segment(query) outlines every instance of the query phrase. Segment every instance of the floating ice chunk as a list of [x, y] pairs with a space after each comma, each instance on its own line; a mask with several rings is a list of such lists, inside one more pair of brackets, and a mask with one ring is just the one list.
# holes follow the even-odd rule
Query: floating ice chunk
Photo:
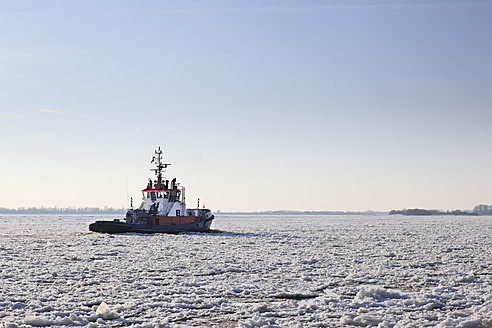
[[340, 323], [343, 325], [367, 326], [377, 326], [382, 320], [373, 316], [364, 314], [365, 315], [361, 315], [354, 317], [348, 314], [344, 314], [340, 320]]
[[395, 325], [386, 321], [382, 321], [384, 322], [378, 323], [380, 324], [376, 327], [381, 328], [393, 328], [394, 326]]
[[73, 321], [75, 322], [76, 321], [81, 321], [81, 317], [80, 319], [75, 313], [71, 313], [73, 314], [70, 314], [69, 318]]
[[456, 320], [449, 318], [435, 326], [440, 328], [443, 327], [447, 327], [466, 328], [477, 328], [482, 327], [482, 319], [464, 320], [465, 321]]
[[18, 328], [18, 325], [14, 323], [4, 323], [4, 326], [2, 327], [7, 328]]
[[68, 316], [58, 319], [57, 318], [54, 322], [55, 325], [73, 325], [74, 323], [74, 321], [69, 317]]
[[376, 269], [373, 273], [374, 275], [379, 276], [384, 275], [385, 273], [385, 272], [382, 266], [379, 266], [378, 269]]
[[470, 275], [459, 277], [460, 278], [456, 279], [456, 283], [457, 282], [467, 283], [472, 282], [476, 280], [476, 277], [472, 274], [468, 274]]
[[318, 259], [314, 258], [311, 258], [311, 259], [303, 261], [300, 262], [303, 264], [314, 264], [318, 262]]
[[356, 295], [356, 299], [362, 299], [367, 297], [375, 299], [381, 301], [388, 299], [395, 299], [406, 298], [400, 294], [400, 293], [387, 290], [383, 288], [376, 287], [372, 287], [370, 288], [362, 288]]
[[109, 306], [104, 302], [102, 302], [98, 307], [96, 311], [96, 312], [102, 319], [107, 320], [116, 319], [114, 318], [118, 317], [117, 313], [110, 310]]
[[240, 268], [229, 266], [227, 267], [226, 267], [224, 271], [226, 272], [239, 273], [243, 272], [245, 271]]
[[49, 326], [53, 324], [54, 323], [53, 321], [43, 317], [32, 315], [34, 314], [27, 314], [25, 317], [24, 322], [25, 324], [38, 327]]
[[440, 308], [444, 305], [439, 301], [438, 300], [434, 301], [431, 301], [428, 303], [423, 307], [426, 311], [430, 311], [439, 308]]
[[244, 322], [239, 322], [239, 327], [242, 328], [252, 328], [256, 327], [269, 328], [279, 328], [279, 326], [273, 325], [265, 320], [265, 319], [255, 315], [254, 317], [249, 319]]
[[54, 308], [50, 305], [46, 305], [48, 306], [45, 306], [37, 310], [37, 312], [49, 312], [54, 311]]
[[12, 304], [11, 308], [15, 310], [19, 309], [23, 309], [27, 307], [26, 306], [24, 303], [19, 302]]

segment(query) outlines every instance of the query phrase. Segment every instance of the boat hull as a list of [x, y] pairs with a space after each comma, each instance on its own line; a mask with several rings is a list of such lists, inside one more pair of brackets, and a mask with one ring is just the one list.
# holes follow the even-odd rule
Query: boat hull
[[97, 221], [89, 225], [89, 230], [94, 232], [109, 233], [128, 233], [132, 232], [137, 233], [169, 233], [192, 232], [206, 232], [210, 230], [214, 215], [198, 222], [181, 224], [153, 224], [129, 223], [118, 221]]

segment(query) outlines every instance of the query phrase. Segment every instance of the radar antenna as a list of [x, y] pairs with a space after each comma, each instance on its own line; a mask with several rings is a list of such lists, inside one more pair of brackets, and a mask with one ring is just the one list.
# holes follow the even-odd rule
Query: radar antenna
[[157, 180], [155, 184], [155, 189], [163, 189], [164, 187], [162, 173], [170, 165], [169, 163], [165, 164], [161, 162], [161, 154], [163, 153], [159, 145], [158, 150], [155, 151], [156, 156], [154, 156], [151, 162], [151, 163], [155, 163], [156, 168], [155, 169], [151, 169], [151, 171], [155, 171], [156, 177], [157, 175]]

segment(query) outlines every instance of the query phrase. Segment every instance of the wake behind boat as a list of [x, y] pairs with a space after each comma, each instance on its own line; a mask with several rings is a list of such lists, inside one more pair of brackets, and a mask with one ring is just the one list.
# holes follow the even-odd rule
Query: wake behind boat
[[149, 233], [162, 233], [197, 232], [209, 232], [214, 216], [209, 209], [199, 209], [199, 203], [196, 209], [187, 209], [185, 202], [185, 188], [177, 183], [175, 178], [170, 181], [165, 179], [161, 174], [170, 164], [163, 164], [161, 160], [162, 151], [159, 146], [151, 162], [155, 163], [156, 168], [150, 170], [155, 171], [157, 178], [154, 182], [150, 179], [146, 188], [142, 190], [143, 200], [138, 209], [133, 209], [133, 204], [127, 213], [124, 222], [117, 219], [113, 221], [97, 221], [89, 225], [89, 231], [108, 233], [124, 233], [128, 232]]

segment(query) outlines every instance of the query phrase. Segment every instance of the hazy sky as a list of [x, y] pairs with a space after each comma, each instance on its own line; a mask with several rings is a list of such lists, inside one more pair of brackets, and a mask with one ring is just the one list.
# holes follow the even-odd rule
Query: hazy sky
[[188, 1], [4, 1], [0, 10], [0, 131], [1, 142], [0, 207], [38, 206], [128, 206], [128, 194], [137, 202], [150, 174], [152, 152], [160, 145], [169, 164], [167, 178], [177, 177], [186, 187], [187, 202], [194, 207], [197, 198], [214, 211], [285, 209], [302, 210], [385, 210], [405, 208], [471, 209], [478, 203], [492, 204], [492, 10], [492, 0], [312, 1], [308, 0]]

